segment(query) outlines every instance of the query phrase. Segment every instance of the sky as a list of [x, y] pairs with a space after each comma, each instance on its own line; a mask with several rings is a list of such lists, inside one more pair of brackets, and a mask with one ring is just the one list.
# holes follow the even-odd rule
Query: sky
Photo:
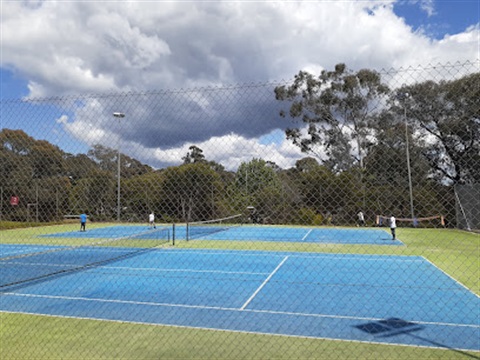
[[[221, 105], [210, 99], [188, 99], [184, 108], [190, 116], [176, 117], [166, 109], [160, 117], [150, 103], [138, 101], [135, 108], [128, 107], [123, 122], [112, 122], [112, 111], [124, 111], [118, 103], [113, 107], [104, 100], [92, 98], [74, 109], [38, 108], [16, 115], [6, 111], [10, 99], [43, 99], [89, 94], [138, 93], [168, 89], [193, 89], [257, 83], [267, 83], [291, 79], [302, 69], [317, 74], [322, 70], [331, 70], [336, 63], [344, 62], [352, 69], [396, 69], [429, 64], [477, 61], [480, 57], [480, 0], [420, 0], [220, 1], [84, 1], [0, 0], [0, 96], [2, 103], [0, 114], [0, 128], [21, 129], [37, 139], [46, 139], [70, 153], [84, 153], [96, 143], [114, 148], [156, 168], [179, 164], [191, 145], [200, 146], [208, 160], [218, 161], [228, 169], [233, 169], [242, 162], [269, 153], [269, 160], [286, 169], [304, 155], [286, 140], [280, 122], [262, 113], [268, 105], [254, 97], [238, 95], [239, 101], [228, 116], [213, 111]], [[241, 109], [249, 109], [247, 122]], [[193, 121], [199, 112], [205, 115]]]

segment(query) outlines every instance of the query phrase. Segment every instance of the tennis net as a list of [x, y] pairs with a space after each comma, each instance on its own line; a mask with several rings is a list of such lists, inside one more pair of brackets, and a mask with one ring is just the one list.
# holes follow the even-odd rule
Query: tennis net
[[238, 214], [227, 217], [218, 219], [204, 221], [192, 222], [188, 222], [186, 226], [186, 240], [189, 240], [206, 236], [216, 233], [229, 230], [230, 229], [242, 225], [244, 222], [244, 217], [242, 214]]
[[166, 227], [160, 228], [126, 236], [99, 240], [92, 243], [73, 246], [36, 246], [33, 252], [22, 252], [18, 249], [9, 255], [0, 258], [0, 290], [13, 286], [20, 285], [24, 283], [41, 280], [47, 277], [68, 273], [94, 267], [133, 256], [148, 251], [168, 245], [171, 239], [171, 227]]
[[[433, 216], [414, 218], [396, 218], [397, 225], [403, 224], [407, 226], [420, 227], [431, 227], [436, 228], [441, 227], [445, 227], [445, 220], [443, 215], [437, 215]], [[389, 226], [390, 220], [390, 216], [376, 215], [376, 226]]]

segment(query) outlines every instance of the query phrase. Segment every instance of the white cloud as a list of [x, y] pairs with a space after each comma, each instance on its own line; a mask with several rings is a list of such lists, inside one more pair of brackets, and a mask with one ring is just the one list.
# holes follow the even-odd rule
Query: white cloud
[[62, 124], [66, 125], [68, 122], [68, 116], [64, 115], [60, 116], [56, 121], [58, 124]]
[[[373, 68], [422, 64], [429, 58], [432, 51], [449, 58], [447, 46], [463, 45], [463, 57], [470, 59], [477, 54], [478, 48], [466, 42], [461, 35], [448, 37], [448, 41], [433, 41], [423, 34], [415, 33], [393, 11], [393, 1], [366, 1], [312, 2], [173, 2], [50, 2], [37, 3], [33, 6], [22, 6], [22, 2], [8, 2], [3, 5], [2, 28], [3, 66], [11, 64], [35, 84], [30, 87], [37, 90], [36, 96], [60, 95], [59, 93], [121, 91], [198, 86], [289, 78], [299, 70], [307, 66], [313, 69], [332, 67], [335, 63], [345, 62], [351, 67], [369, 67]], [[433, 12], [432, 1], [423, 0], [418, 3], [427, 11]]]
[[432, 16], [436, 13], [435, 9], [434, 0], [419, 0], [415, 2], [418, 2], [419, 4], [421, 9], [426, 12], [428, 16]]
[[[435, 40], [420, 32], [415, 32], [393, 12], [394, 1], [371, 1], [283, 1], [145, 2], [139, 1], [117, 2], [56, 2], [52, 1], [6, 2], [2, 4], [2, 30], [0, 67], [15, 69], [16, 73], [27, 79], [30, 97], [45, 97], [72, 94], [141, 91], [201, 87], [289, 79], [301, 69], [315, 72], [332, 68], [336, 63], [344, 62], [351, 68], [387, 69], [479, 58], [479, 28], [477, 23], [462, 33]], [[181, 118], [139, 100], [133, 103], [113, 105], [126, 107], [130, 114], [122, 129], [111, 123], [112, 103], [87, 104], [62, 121], [68, 132], [87, 144], [103, 141], [105, 145], [120, 143], [132, 145], [128, 147], [141, 161], [151, 161], [156, 165], [172, 163], [185, 155], [189, 145], [193, 143], [212, 155], [212, 160], [222, 160], [230, 166], [268, 150], [272, 152], [272, 161], [288, 166], [293, 156], [300, 155], [284, 142], [266, 145], [257, 139], [279, 128], [275, 110], [271, 112], [265, 100], [259, 102], [247, 97], [225, 112], [220, 100], [200, 94], [181, 105], [184, 112]], [[430, 15], [435, 12], [433, 0], [422, 0], [417, 3]]]
[[[298, 149], [283, 137], [278, 143], [278, 136], [271, 134], [272, 142], [268, 144], [261, 144], [255, 139], [248, 139], [233, 133], [222, 136], [213, 137], [207, 141], [195, 144], [198, 147], [203, 150], [203, 153], [208, 161], [214, 161], [221, 164], [228, 170], [236, 170], [241, 163], [250, 161], [255, 158], [261, 158], [265, 160], [274, 162], [279, 166], [283, 168], [289, 168], [294, 166], [296, 160], [305, 156]], [[127, 146], [129, 153], [146, 158], [152, 164], [158, 167], [174, 166], [182, 163], [182, 158], [190, 151], [189, 148], [192, 144], [185, 144], [179, 147], [169, 149], [165, 149], [156, 148], [155, 150], [147, 149], [136, 143], [123, 144]]]

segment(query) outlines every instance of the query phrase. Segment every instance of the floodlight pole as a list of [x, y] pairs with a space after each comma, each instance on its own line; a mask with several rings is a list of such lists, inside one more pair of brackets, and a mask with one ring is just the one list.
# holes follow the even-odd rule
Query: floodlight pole
[[406, 100], [409, 96], [408, 92], [401, 95], [403, 96], [404, 101], [403, 105], [404, 109], [404, 118], [405, 128], [406, 150], [407, 167], [408, 175], [409, 190], [410, 202], [410, 208], [413, 225], [415, 226], [414, 204], [413, 203], [413, 191], [411, 171], [410, 156], [409, 147], [408, 124], [407, 117], [406, 104]]
[[39, 210], [38, 206], [39, 202], [39, 196], [38, 183], [38, 179], [36, 182], [36, 207], [35, 205], [36, 209], [36, 221], [38, 224], [39, 220]]
[[[118, 146], [117, 165], [117, 221], [120, 222], [121, 208], [121, 177], [121, 173], [120, 142]], [[114, 111], [113, 116], [119, 119], [125, 117], [125, 113], [115, 112]]]

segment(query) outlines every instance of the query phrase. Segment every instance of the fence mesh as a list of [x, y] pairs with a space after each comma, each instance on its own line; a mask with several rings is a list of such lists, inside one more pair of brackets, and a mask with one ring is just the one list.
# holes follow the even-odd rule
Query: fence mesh
[[462, 229], [466, 229], [470, 231], [480, 229], [480, 183], [475, 184], [459, 185], [455, 186], [456, 203], [457, 223], [458, 227]]
[[[0, 143], [0, 249], [2, 276], [21, 277], [22, 282], [0, 288], [1, 348], [2, 358], [258, 358], [430, 358], [477, 357], [480, 350], [479, 220], [480, 200], [480, 66], [478, 61], [384, 70], [352, 70], [342, 64], [316, 75], [300, 71], [293, 80], [206, 88], [2, 100]], [[74, 267], [80, 258], [89, 258], [89, 244], [97, 244], [115, 260], [89, 263], [87, 268]], [[153, 250], [139, 235], [157, 228], [169, 230]], [[33, 261], [38, 253], [55, 254], [47, 259]], [[130, 247], [135, 256], [114, 256]], [[75, 271], [46, 273], [61, 266]], [[122, 239], [121, 249], [112, 245], [114, 238]], [[81, 214], [85, 214], [85, 231], [81, 231]]]

